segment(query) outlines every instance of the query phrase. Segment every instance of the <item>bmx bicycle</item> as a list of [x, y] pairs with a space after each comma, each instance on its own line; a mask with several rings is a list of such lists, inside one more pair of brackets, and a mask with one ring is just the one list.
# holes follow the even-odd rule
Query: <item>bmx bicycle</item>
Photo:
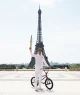
[[[46, 69], [42, 68], [45, 73], [42, 77], [42, 79], [41, 83], [44, 84], [45, 84], [46, 88], [50, 90], [53, 88], [53, 82], [48, 76], [49, 68]], [[34, 88], [35, 84], [35, 77], [32, 77], [31, 80], [31, 84]], [[38, 77], [37, 86], [39, 85], [39, 79]], [[43, 80], [44, 80], [44, 81], [43, 82]]]

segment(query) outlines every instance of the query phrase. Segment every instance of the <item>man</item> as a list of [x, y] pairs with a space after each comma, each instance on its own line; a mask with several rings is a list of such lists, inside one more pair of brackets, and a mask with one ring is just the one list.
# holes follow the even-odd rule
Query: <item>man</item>
[[[41, 87], [42, 73], [43, 63], [48, 67], [50, 68], [50, 66], [48, 66], [43, 55], [42, 54], [42, 49], [40, 47], [38, 50], [38, 54], [32, 54], [32, 51], [31, 54], [33, 58], [34, 56], [35, 60], [35, 91], [43, 90]], [[37, 86], [38, 76], [39, 78], [39, 89]]]

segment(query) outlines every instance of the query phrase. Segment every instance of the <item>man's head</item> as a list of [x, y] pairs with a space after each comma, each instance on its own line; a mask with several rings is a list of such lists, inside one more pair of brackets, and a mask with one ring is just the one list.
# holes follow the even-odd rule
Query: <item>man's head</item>
[[40, 47], [38, 50], [38, 54], [41, 55], [42, 51], [42, 49]]

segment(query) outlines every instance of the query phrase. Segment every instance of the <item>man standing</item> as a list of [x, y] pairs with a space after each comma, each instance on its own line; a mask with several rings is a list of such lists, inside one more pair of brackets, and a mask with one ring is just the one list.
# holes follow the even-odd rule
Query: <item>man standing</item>
[[[31, 52], [31, 56], [35, 58], [35, 91], [43, 90], [41, 87], [42, 73], [43, 63], [48, 67], [50, 68], [50, 65], [49, 67], [45, 60], [44, 56], [42, 54], [42, 49], [40, 47], [38, 50], [38, 54], [32, 54], [32, 52]], [[38, 76], [39, 78], [39, 89], [37, 86]], [[31, 47], [30, 50], [31, 51]]]

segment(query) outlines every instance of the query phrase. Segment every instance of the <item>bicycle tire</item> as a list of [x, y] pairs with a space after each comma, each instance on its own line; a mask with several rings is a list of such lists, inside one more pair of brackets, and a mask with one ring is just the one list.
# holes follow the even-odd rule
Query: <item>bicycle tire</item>
[[[32, 77], [31, 80], [31, 84], [34, 88], [35, 81], [35, 77]], [[37, 87], [39, 84], [39, 82], [37, 82]]]
[[31, 80], [31, 84], [34, 88], [34, 84], [32, 84], [36, 82], [32, 80], [34, 79], [35, 81], [35, 77], [32, 77]]
[[[53, 87], [53, 81], [49, 78], [48, 77], [45, 81], [45, 85], [47, 89], [48, 88], [50, 91]], [[51, 82], [51, 87], [48, 87], [48, 82]]]

